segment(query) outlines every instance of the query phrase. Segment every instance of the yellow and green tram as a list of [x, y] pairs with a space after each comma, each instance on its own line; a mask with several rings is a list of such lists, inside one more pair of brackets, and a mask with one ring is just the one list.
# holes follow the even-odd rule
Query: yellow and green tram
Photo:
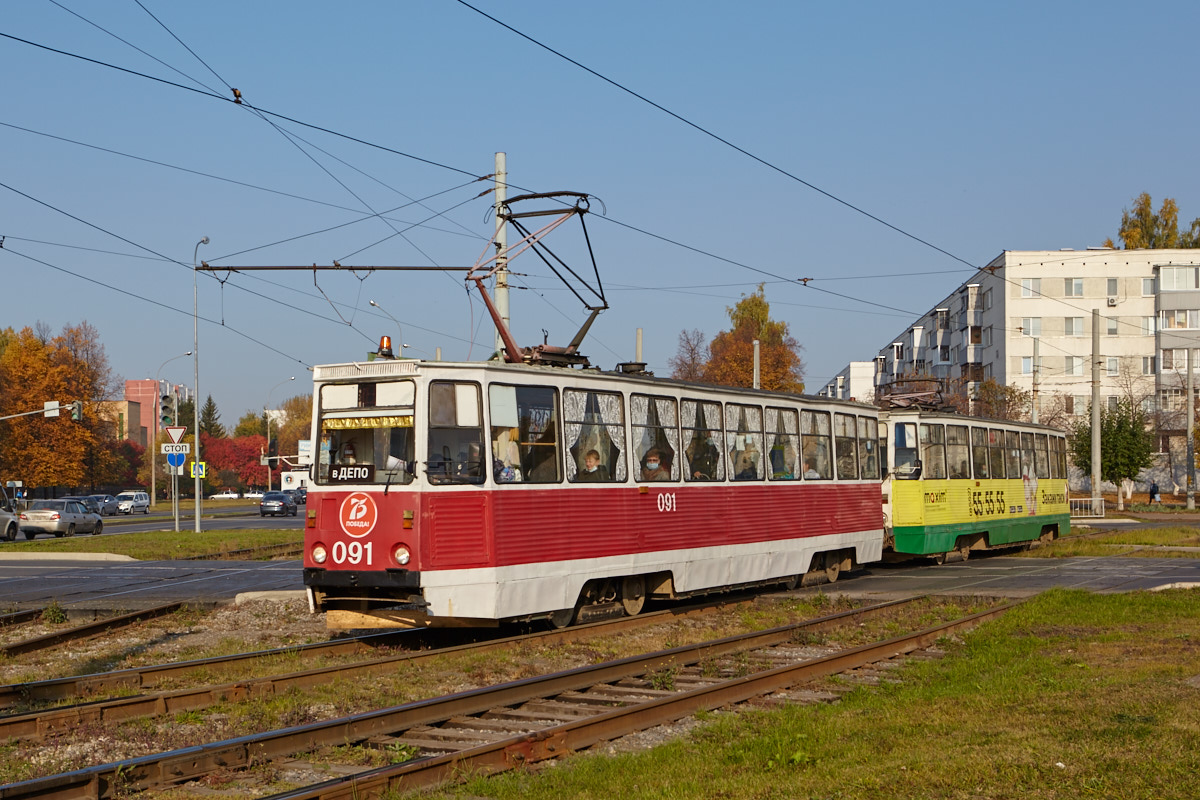
[[940, 563], [948, 558], [967, 558], [971, 551], [1021, 546], [1038, 540], [1049, 541], [1069, 532], [1070, 519], [1067, 486], [1066, 438], [1064, 432], [1045, 426], [910, 409], [883, 411], [879, 423], [882, 452], [886, 455], [887, 470], [883, 483], [885, 527], [885, 557], [931, 556]]

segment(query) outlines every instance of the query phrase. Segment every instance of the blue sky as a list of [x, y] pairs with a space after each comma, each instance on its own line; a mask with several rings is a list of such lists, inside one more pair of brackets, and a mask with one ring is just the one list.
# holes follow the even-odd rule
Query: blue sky
[[[152, 378], [164, 361], [192, 349], [192, 250], [214, 265], [471, 265], [494, 230], [484, 184], [496, 151], [506, 151], [512, 192], [570, 190], [595, 196], [587, 225], [609, 301], [583, 350], [603, 368], [634, 357], [635, 328], [645, 329], [645, 359], [664, 376], [681, 330], [699, 328], [710, 337], [728, 326], [726, 309], [764, 280], [772, 311], [802, 344], [812, 391], [852, 360], [868, 358], [908, 323], [1003, 250], [1086, 248], [1115, 235], [1121, 212], [1141, 191], [1177, 199], [1184, 222], [1200, 215], [1196, 159], [1197, 104], [1189, 96], [1196, 4], [1160, 2], [1150, 14], [1113, 3], [864, 3], [746, 2], [471, 3], [482, 11], [776, 167], [764, 165], [515, 34], [455, 0], [399, 2], [210, 2], [11, 0], [0, 32], [62, 53], [1, 37], [0, 200], [2, 327], [89, 322], [99, 330], [115, 372], [124, 378]], [[199, 276], [201, 395], [213, 394], [226, 424], [285, 395], [310, 380], [305, 366], [362, 358], [382, 333], [405, 340], [412, 354], [479, 359], [490, 353], [492, 333], [457, 273], [316, 273], [308, 271]], [[514, 261], [513, 320], [520, 343], [566, 342], [584, 318], [579, 305], [536, 261]], [[226, 102], [232, 85], [255, 107], [363, 142], [272, 118], [290, 139], [245, 107]], [[572, 260], [582, 253], [574, 228], [548, 240]], [[168, 363], [163, 378], [191, 384], [191, 359]], [[73, 54], [196, 89], [189, 91], [74, 58]], [[911, 236], [886, 227], [820, 192], [868, 212]], [[377, 301], [402, 327], [370, 307]]]

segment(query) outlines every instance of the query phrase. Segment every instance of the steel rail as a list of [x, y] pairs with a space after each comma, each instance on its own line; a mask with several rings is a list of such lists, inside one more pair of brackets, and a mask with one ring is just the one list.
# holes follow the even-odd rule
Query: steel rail
[[263, 798], [259, 800], [363, 800], [380, 796], [383, 792], [400, 793], [429, 788], [461, 779], [465, 775], [492, 774], [542, 760], [562, 757], [568, 753], [695, 714], [700, 711], [721, 708], [800, 684], [928, 647], [947, 634], [972, 627], [999, 616], [1022, 601], [1018, 601], [911, 634], [704, 687], [610, 711], [598, 715], [452, 753], [374, 770]]
[[[507, 706], [615, 681], [662, 669], [787, 642], [800, 630], [817, 630], [848, 620], [914, 602], [916, 597], [828, 615], [812, 620], [580, 668], [325, 721], [175, 750], [1, 786], [0, 800], [107, 800], [132, 791], [143, 791], [192, 780], [219, 770], [234, 769], [323, 747], [354, 743], [421, 725], [429, 725], [455, 717], [482, 713], [499, 706]], [[583, 628], [554, 632], [550, 635], [569, 635]]]
[[143, 621], [173, 613], [187, 604], [176, 602], [165, 605], [94, 622], [35, 638], [0, 646], [0, 657], [10, 657], [49, 648], [64, 643], [88, 638]]
[[19, 624], [35, 620], [44, 612], [44, 608], [39, 608], [13, 612], [0, 616], [0, 628]]

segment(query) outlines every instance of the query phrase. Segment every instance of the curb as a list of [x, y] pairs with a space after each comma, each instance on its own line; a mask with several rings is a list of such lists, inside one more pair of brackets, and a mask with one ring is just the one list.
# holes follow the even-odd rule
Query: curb
[[37, 553], [33, 552], [23, 553], [0, 553], [0, 562], [13, 561], [118, 561], [129, 562], [138, 560], [130, 556], [111, 553]]

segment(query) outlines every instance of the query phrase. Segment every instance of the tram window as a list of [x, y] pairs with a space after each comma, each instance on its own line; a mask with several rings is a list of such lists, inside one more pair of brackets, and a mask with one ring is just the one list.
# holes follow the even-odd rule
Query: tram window
[[756, 406], [727, 404], [726, 411], [727, 445], [730, 465], [729, 472], [732, 480], [760, 480], [763, 476], [763, 446], [762, 409]]
[[[987, 428], [971, 427], [972, 463], [975, 479], [986, 479], [990, 477], [989, 468], [989, 432]], [[971, 477], [969, 474], [961, 477]]]
[[888, 443], [889, 439], [887, 422], [879, 421], [877, 425], [878, 429], [879, 447], [879, 452], [881, 456], [881, 468], [880, 479], [886, 478], [888, 474]]
[[492, 465], [493, 477], [499, 483], [521, 482], [536, 483], [555, 483], [561, 481], [561, 462], [558, 431], [557, 390], [551, 387], [494, 385], [489, 388], [489, 408], [491, 419]]
[[947, 472], [951, 479], [967, 479], [971, 477], [971, 467], [969, 459], [968, 428], [965, 426], [947, 425], [946, 430]]
[[566, 463], [568, 480], [575, 482], [596, 482], [625, 481], [627, 476], [623, 398], [619, 393], [568, 390], [563, 392], [565, 435], [565, 441], [572, 442], [567, 451], [571, 454]]
[[877, 431], [878, 427], [873, 419], [866, 417], [857, 417], [858, 433], [859, 457], [862, 479], [877, 480], [881, 477], [879, 469]]
[[679, 481], [680, 470], [676, 457], [680, 447], [677, 404], [673, 398], [634, 394], [630, 398], [630, 410], [632, 437], [631, 446], [637, 459], [635, 472], [637, 481]]
[[793, 409], [768, 408], [765, 412], [766, 438], [770, 446], [768, 475], [773, 480], [793, 480], [799, 477], [797, 470], [797, 455], [799, 451], [798, 422], [798, 413]]
[[916, 423], [897, 423], [894, 427], [895, 440], [894, 445], [894, 471], [897, 479], [918, 479], [921, 475], [921, 466], [918, 456], [918, 447]]
[[426, 473], [431, 483], [482, 484], [486, 478], [485, 460], [482, 442], [482, 421], [479, 386], [473, 383], [440, 381], [430, 383], [429, 396], [429, 445]]
[[1002, 479], [1006, 478], [1005, 459], [1004, 432], [996, 429], [988, 429], [988, 447], [989, 455], [990, 477], [994, 479]]
[[721, 403], [692, 400], [682, 400], [680, 408], [682, 421], [685, 462], [683, 472], [686, 481], [700, 481], [725, 480], [724, 464], [720, 455], [723, 443]]
[[834, 442], [836, 454], [836, 477], [841, 480], [858, 479], [857, 448], [857, 433], [855, 417], [845, 414], [834, 414]]
[[1048, 479], [1050, 476], [1050, 465], [1048, 445], [1048, 438], [1046, 434], [1035, 434], [1034, 438], [1035, 444], [1036, 472], [1038, 479]]
[[932, 479], [946, 479], [945, 452], [945, 436], [943, 426], [934, 424], [920, 424], [920, 434], [922, 477], [927, 480]]
[[1022, 432], [1020, 438], [1022, 466], [1022, 470], [1019, 474], [1024, 479], [1032, 478], [1036, 476], [1033, 435], [1032, 433]]
[[804, 478], [828, 480], [832, 477], [831, 448], [831, 428], [830, 413], [804, 409], [801, 414], [801, 430], [802, 452], [804, 463]]
[[[415, 452], [414, 413], [415, 386], [411, 380], [376, 384], [326, 385], [320, 389], [321, 408], [316, 477], [317, 483], [408, 484], [413, 480]], [[363, 396], [376, 397], [381, 406], [360, 409], [358, 402]], [[370, 385], [372, 389], [364, 393], [362, 385]]]
[[1060, 479], [1067, 477], [1065, 461], [1065, 440], [1057, 436], [1050, 436], [1050, 456], [1051, 478]]
[[1020, 434], [1015, 431], [1005, 431], [1005, 465], [1008, 479], [1020, 479], [1022, 476], [1020, 456]]

